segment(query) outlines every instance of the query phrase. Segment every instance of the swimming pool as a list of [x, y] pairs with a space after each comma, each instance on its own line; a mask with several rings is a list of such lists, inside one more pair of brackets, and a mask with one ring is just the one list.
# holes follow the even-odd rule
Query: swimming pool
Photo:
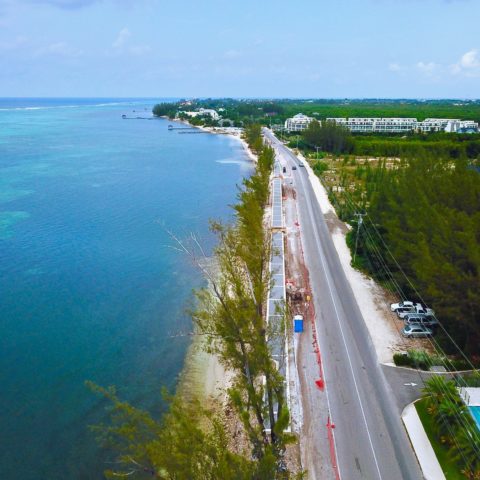
[[478, 430], [480, 431], [480, 406], [471, 406], [467, 407], [469, 408], [471, 414], [475, 421], [477, 425]]

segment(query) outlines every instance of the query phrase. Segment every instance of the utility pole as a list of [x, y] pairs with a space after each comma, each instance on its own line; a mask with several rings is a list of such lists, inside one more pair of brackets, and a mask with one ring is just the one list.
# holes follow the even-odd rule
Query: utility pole
[[353, 264], [355, 264], [356, 257], [358, 244], [359, 235], [360, 229], [363, 223], [363, 217], [367, 214], [365, 213], [354, 213], [354, 216], [358, 217], [357, 232], [355, 246], [355, 250], [353, 260]]

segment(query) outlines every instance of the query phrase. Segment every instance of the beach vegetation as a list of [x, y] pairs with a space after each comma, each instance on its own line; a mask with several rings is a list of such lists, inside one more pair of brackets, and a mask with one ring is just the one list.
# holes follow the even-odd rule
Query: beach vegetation
[[274, 161], [274, 150], [263, 145], [260, 125], [250, 124], [245, 130], [245, 139], [258, 156], [255, 173], [243, 181], [238, 193], [238, 201], [234, 208], [237, 220], [231, 225], [212, 220], [211, 227], [218, 240], [214, 253], [216, 267], [214, 274], [199, 261], [196, 254], [179, 242], [180, 247], [193, 258], [206, 277], [209, 285], [196, 292], [197, 305], [192, 314], [196, 334], [204, 339], [203, 348], [208, 352], [216, 355], [233, 377], [227, 392], [229, 404], [242, 428], [247, 444], [242, 452], [237, 451], [220, 416], [206, 409], [195, 399], [185, 399], [178, 395], [170, 399], [170, 408], [161, 421], [154, 420], [150, 414], [119, 400], [114, 389], [104, 389], [90, 383], [90, 388], [110, 401], [111, 424], [93, 427], [101, 442], [111, 447], [117, 456], [118, 468], [105, 473], [111, 478], [127, 475], [137, 479], [152, 476], [163, 479], [234, 479], [283, 480], [304, 478], [302, 472], [294, 474], [288, 470], [285, 454], [287, 445], [295, 441], [295, 436], [286, 432], [290, 419], [286, 398], [285, 382], [272, 356], [269, 343], [277, 338], [283, 342], [284, 324], [269, 325], [266, 318], [266, 305], [270, 282], [269, 266], [271, 235], [264, 222], [265, 208], [269, 198], [270, 176]]
[[99, 443], [108, 451], [114, 451], [117, 457], [112, 467], [105, 471], [106, 478], [114, 478], [125, 477], [138, 479], [155, 478], [165, 480], [203, 480], [207, 478], [214, 480], [249, 480], [255, 478], [257, 467], [254, 461], [233, 452], [228, 447], [228, 440], [223, 424], [214, 411], [207, 409], [197, 400], [184, 401], [178, 396], [171, 397], [164, 393], [165, 400], [170, 404], [167, 413], [159, 420], [154, 419], [148, 412], [136, 408], [127, 402], [121, 401], [113, 387], [106, 389], [87, 381], [88, 387], [106, 400], [106, 406], [111, 422], [107, 425], [99, 425], [91, 427]]
[[152, 110], [153, 116], [173, 118], [176, 116], [178, 109], [178, 105], [175, 103], [164, 102], [155, 105]]
[[[228, 393], [250, 441], [252, 458], [257, 459], [268, 478], [289, 478], [284, 461], [285, 447], [295, 439], [285, 431], [289, 423], [289, 414], [285, 396], [284, 381], [271, 355], [268, 341], [283, 335], [283, 325], [267, 325], [265, 308], [270, 281], [268, 270], [268, 261], [270, 257], [270, 234], [264, 227], [264, 210], [269, 196], [269, 177], [273, 164], [274, 154], [272, 148], [264, 147], [259, 156], [256, 173], [244, 181], [235, 210], [237, 215], [237, 222], [233, 225], [212, 224], [212, 228], [219, 238], [215, 254], [221, 272], [216, 279], [211, 279], [209, 288], [197, 292], [198, 308], [194, 316], [195, 323], [200, 332], [207, 337], [210, 351], [218, 356], [227, 369], [237, 374]], [[255, 145], [256, 139], [254, 133], [257, 128], [251, 128], [249, 138]]]

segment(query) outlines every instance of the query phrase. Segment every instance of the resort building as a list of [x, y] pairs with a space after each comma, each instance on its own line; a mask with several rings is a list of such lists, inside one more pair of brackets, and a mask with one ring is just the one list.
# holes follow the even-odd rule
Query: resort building
[[352, 117], [350, 118], [327, 118], [326, 121], [332, 121], [347, 128], [354, 133], [368, 132], [385, 133], [405, 133], [413, 131], [426, 132], [440, 132], [442, 131], [450, 133], [477, 133], [479, 130], [479, 123], [469, 120], [464, 121], [456, 119], [440, 119], [428, 118], [420, 122], [413, 118], [366, 118]]
[[200, 108], [196, 111], [189, 111], [181, 112], [191, 117], [202, 116], [209, 116], [214, 120], [219, 120], [220, 117], [218, 113], [214, 110], [212, 109], [208, 109]]
[[356, 133], [365, 132], [369, 132], [400, 133], [415, 130], [418, 121], [414, 118], [363, 118], [353, 117], [351, 118], [327, 118], [327, 121], [332, 121], [339, 125], [343, 125], [351, 131]]
[[307, 116], [301, 113], [299, 113], [293, 117], [286, 120], [285, 125], [285, 129], [288, 131], [300, 131], [305, 130], [313, 119], [313, 118]]
[[445, 132], [462, 133], [479, 133], [479, 123], [469, 120], [464, 121], [458, 120], [450, 120], [445, 128]]
[[418, 123], [417, 131], [426, 132], [433, 132], [446, 131], [446, 128], [449, 122], [457, 122], [460, 120], [452, 119], [442, 119], [428, 118], [423, 121]]

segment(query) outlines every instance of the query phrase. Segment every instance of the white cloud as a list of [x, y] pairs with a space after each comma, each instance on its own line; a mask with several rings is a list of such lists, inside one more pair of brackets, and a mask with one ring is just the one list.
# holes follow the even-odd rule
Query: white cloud
[[403, 70], [403, 69], [399, 63], [393, 62], [388, 65], [388, 70], [392, 71], [393, 72], [399, 72]]
[[461, 67], [466, 68], [479, 68], [480, 66], [480, 61], [478, 57], [478, 51], [474, 49], [464, 54], [461, 58], [460, 63]]
[[128, 28], [125, 27], [120, 31], [112, 45], [114, 48], [119, 49], [123, 47], [128, 41], [131, 36], [131, 33]]
[[433, 62], [427, 62], [419, 61], [416, 65], [417, 69], [423, 73], [429, 75], [433, 74], [437, 69], [440, 66]]
[[141, 56], [146, 54], [151, 51], [151, 47], [147, 45], [131, 45], [132, 34], [129, 29], [125, 26], [118, 34], [116, 38], [112, 44], [115, 54], [113, 55], [129, 54], [135, 56]]
[[480, 60], [479, 55], [477, 49], [472, 49], [462, 55], [458, 62], [454, 64], [450, 67], [452, 73], [456, 75], [463, 75], [467, 76], [472, 77], [480, 76]]

